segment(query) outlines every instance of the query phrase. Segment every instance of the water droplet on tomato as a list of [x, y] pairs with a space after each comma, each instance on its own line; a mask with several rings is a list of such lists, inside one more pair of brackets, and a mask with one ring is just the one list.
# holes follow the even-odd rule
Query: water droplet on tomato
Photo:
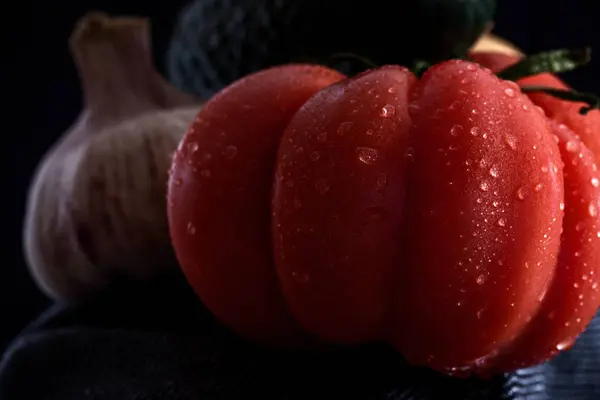
[[327, 141], [328, 137], [328, 133], [326, 132], [322, 132], [317, 135], [317, 140], [321, 142], [323, 142]]
[[195, 235], [196, 231], [196, 229], [194, 225], [190, 222], [187, 225], [187, 230], [188, 234], [193, 235]]
[[480, 128], [476, 127], [472, 127], [470, 130], [471, 135], [476, 136], [479, 134], [480, 130]]
[[497, 178], [499, 176], [499, 172], [497, 166], [492, 166], [489, 171], [489, 173], [492, 177]]
[[598, 210], [596, 205], [592, 202], [593, 203], [590, 203], [588, 207], [589, 215], [593, 217], [596, 217], [598, 214]]
[[573, 340], [571, 339], [567, 339], [557, 344], [556, 347], [557, 350], [562, 351], [572, 347], [573, 343]]
[[388, 93], [392, 94], [396, 93], [396, 88], [392, 86], [390, 87], [389, 87], [387, 91], [388, 91]]
[[464, 129], [462, 125], [456, 124], [455, 126], [454, 124], [450, 130], [450, 134], [455, 137], [458, 136], [463, 133]]
[[569, 152], [577, 152], [578, 150], [578, 146], [576, 142], [574, 141], [568, 141], [566, 144], [566, 150]]
[[528, 105], [527, 104], [523, 104], [522, 109], [526, 112], [528, 112], [530, 109]]
[[497, 223], [498, 225], [499, 226], [504, 227], [506, 224], [506, 220], [504, 218], [500, 218]]
[[458, 146], [456, 145], [450, 145], [449, 148], [450, 151], [454, 151], [458, 150]]
[[174, 181], [175, 186], [181, 186], [182, 184], [182, 179], [179, 179], [179, 178]]
[[372, 136], [374, 132], [372, 129], [367, 129], [365, 133], [366, 133], [367, 136]]
[[188, 152], [193, 153], [197, 152], [199, 148], [199, 144], [196, 142], [192, 142], [187, 145], [188, 151]]
[[236, 146], [232, 145], [227, 145], [224, 151], [224, 155], [226, 159], [230, 159], [230, 160], [236, 157], [238, 150]]
[[524, 188], [522, 187], [517, 190], [516, 195], [519, 200], [524, 200], [526, 197], [526, 193]]
[[516, 138], [512, 135], [511, 134], [507, 134], [504, 136], [504, 140], [507, 145], [513, 150], [516, 150], [517, 148], [517, 142]]
[[360, 161], [365, 164], [369, 165], [375, 163], [377, 160], [379, 155], [377, 150], [370, 147], [360, 146], [356, 148], [356, 150], [357, 156], [359, 160]]
[[538, 106], [536, 106], [536, 108], [538, 111], [539, 112], [543, 115], [545, 116], [546, 115], [545, 111], [542, 107]]
[[505, 91], [504, 91], [507, 96], [512, 98], [515, 97], [515, 90], [511, 88], [506, 88]]
[[381, 116], [386, 118], [389, 117], [393, 117], [395, 113], [395, 108], [394, 106], [390, 104], [386, 104], [386, 105], [382, 107], [380, 114]]
[[535, 191], [538, 192], [542, 190], [543, 189], [543, 185], [542, 183], [538, 183], [534, 188]]
[[467, 64], [466, 68], [467, 70], [472, 72], [477, 70], [476, 66], [472, 64], [468, 63], [470, 64]]
[[486, 279], [484, 275], [482, 274], [478, 276], [477, 275], [476, 282], [479, 286], [480, 285], [484, 284]]
[[488, 191], [489, 189], [489, 183], [486, 181], [485, 181], [480, 184], [480, 189], [483, 191]]
[[563, 202], [562, 201], [559, 205], [559, 209], [562, 211], [564, 211], [565, 207], [565, 203]]
[[344, 135], [348, 133], [351, 129], [353, 125], [353, 123], [349, 121], [345, 121], [347, 122], [342, 122], [339, 126], [337, 132], [340, 135]]
[[591, 186], [598, 187], [600, 186], [600, 180], [596, 177], [595, 177], [591, 179], [591, 183], [593, 185]]
[[408, 147], [405, 152], [405, 160], [408, 162], [413, 162], [415, 158], [415, 152], [414, 148], [410, 147]]

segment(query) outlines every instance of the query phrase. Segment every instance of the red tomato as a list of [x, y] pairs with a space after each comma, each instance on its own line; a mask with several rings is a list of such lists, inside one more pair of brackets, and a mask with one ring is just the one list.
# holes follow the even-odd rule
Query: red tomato
[[[305, 333], [324, 341], [345, 344], [382, 340], [394, 345], [410, 362], [449, 372], [463, 371], [481, 373], [510, 370], [544, 361], [572, 343], [592, 318], [599, 305], [600, 249], [600, 199], [599, 176], [592, 151], [568, 128], [550, 119], [512, 82], [503, 81], [474, 63], [450, 61], [433, 66], [418, 80], [406, 68], [387, 66], [347, 79], [324, 67], [292, 65], [266, 70], [240, 80], [210, 100], [200, 112], [174, 158], [168, 193], [171, 237], [183, 271], [197, 294], [222, 322], [247, 338], [275, 344], [303, 341]], [[586, 125], [571, 126], [579, 136]]]

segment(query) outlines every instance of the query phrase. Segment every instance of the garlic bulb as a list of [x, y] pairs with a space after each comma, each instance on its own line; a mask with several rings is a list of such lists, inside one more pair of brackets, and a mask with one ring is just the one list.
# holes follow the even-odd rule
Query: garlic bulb
[[154, 68], [151, 55], [148, 20], [136, 18], [112, 18], [100, 13], [89, 13], [80, 20], [70, 39], [71, 52], [76, 62], [83, 90], [85, 107], [76, 122], [49, 151], [40, 164], [30, 188], [24, 226], [24, 246], [29, 268], [39, 287], [53, 299], [73, 300], [103, 288], [114, 280], [148, 278], [163, 270], [177, 265], [170, 243], [166, 214], [165, 189], [172, 155], [186, 130], [200, 108], [197, 100], [180, 92], [166, 82]]

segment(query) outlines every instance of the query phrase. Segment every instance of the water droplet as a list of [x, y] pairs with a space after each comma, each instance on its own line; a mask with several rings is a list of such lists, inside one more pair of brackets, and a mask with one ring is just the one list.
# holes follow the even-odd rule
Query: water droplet
[[543, 166], [542, 165], [541, 170], [543, 173], [547, 173], [549, 172], [549, 168], [547, 166]]
[[395, 91], [397, 91], [395, 87], [391, 86], [392, 87], [389, 87], [387, 91], [389, 92], [387, 93], [393, 94], [397, 92]]
[[579, 286], [579, 283], [575, 282], [573, 285], [574, 288], [579, 288], [580, 284]]
[[516, 150], [517, 148], [517, 141], [515, 137], [514, 136], [510, 134], [506, 134], [504, 137], [505, 142], [512, 150]]
[[477, 198], [476, 201], [478, 204], [482, 204], [483, 202], [484, 201], [480, 198]]
[[182, 184], [182, 180], [178, 178], [178, 180], [177, 178], [174, 182], [175, 186], [181, 186]]
[[476, 282], [479, 286], [480, 285], [484, 284], [486, 279], [484, 275], [483, 274], [478, 276], [477, 275]]
[[489, 183], [485, 181], [480, 184], [480, 189], [483, 191], [488, 191], [489, 189]]
[[528, 112], [530, 109], [528, 105], [527, 104], [523, 104], [522, 109], [526, 112]]
[[492, 203], [493, 207], [497, 208], [500, 204], [498, 201], [493, 201]]
[[476, 136], [480, 133], [480, 128], [476, 127], [472, 127], [470, 130], [471, 135]]
[[187, 225], [187, 230], [188, 234], [193, 235], [195, 235], [196, 231], [196, 229], [194, 225], [190, 222]]
[[327, 141], [328, 137], [328, 133], [326, 132], [322, 132], [317, 135], [317, 140], [321, 142], [323, 142]]
[[526, 197], [525, 189], [521, 187], [517, 190], [516, 195], [519, 200], [524, 200]]
[[497, 178], [499, 176], [499, 172], [497, 166], [492, 166], [489, 171], [489, 173], [492, 177]]
[[499, 225], [497, 226], [505, 227], [506, 223], [506, 220], [504, 218], [500, 218], [497, 223]]
[[367, 165], [372, 164], [377, 161], [379, 155], [377, 150], [373, 148], [369, 147], [360, 146], [356, 148], [357, 157], [362, 163], [367, 164]]
[[238, 150], [236, 146], [232, 145], [227, 145], [224, 151], [224, 155], [226, 159], [232, 159], [236, 157]]
[[557, 350], [562, 351], [569, 348], [573, 345], [573, 341], [569, 339], [568, 339], [557, 344], [556, 347]]
[[353, 123], [349, 121], [345, 121], [347, 122], [342, 122], [339, 126], [337, 132], [340, 135], [344, 135], [348, 133], [351, 129], [353, 125]]
[[592, 186], [597, 187], [599, 187], [600, 185], [600, 180], [597, 178], [595, 177], [591, 179], [591, 182]]
[[568, 141], [566, 144], [566, 150], [569, 152], [577, 152], [578, 150], [578, 146], [576, 142], [574, 141]]
[[199, 144], [196, 142], [192, 142], [187, 145], [188, 150], [190, 153], [194, 153], [198, 151], [199, 147]]
[[536, 192], [540, 192], [543, 188], [543, 184], [542, 183], [538, 183], [534, 188], [534, 189]]
[[545, 111], [542, 107], [536, 106], [536, 108], [538, 111], [539, 112], [543, 115], [545, 116], [546, 115]]
[[512, 98], [515, 97], [515, 90], [511, 88], [506, 88], [505, 91], [504, 91], [507, 96]]
[[464, 129], [462, 125], [460, 125], [456, 124], [455, 126], [454, 124], [450, 130], [450, 134], [453, 136], [458, 136], [463, 133]]
[[310, 155], [310, 159], [313, 161], [316, 161], [320, 159], [320, 152], [316, 151], [312, 151]]
[[467, 64], [466, 68], [467, 70], [472, 72], [477, 70], [476, 66], [470, 63], [468, 64]]
[[559, 205], [559, 209], [562, 211], [564, 211], [565, 207], [565, 203], [563, 202], [562, 201]]
[[204, 169], [200, 171], [201, 176], [205, 178], [209, 178], [211, 175], [211, 171], [208, 169]]
[[380, 114], [383, 117], [390, 117], [394, 116], [395, 112], [395, 108], [394, 106], [390, 104], [386, 104], [386, 105], [382, 107]]
[[450, 151], [454, 151], [458, 150], [458, 146], [456, 145], [450, 145], [449, 148]]
[[408, 162], [413, 162], [415, 157], [415, 152], [414, 148], [410, 147], [408, 147], [405, 152], [405, 160]]
[[588, 207], [589, 214], [591, 217], [595, 217], [598, 216], [598, 209], [596, 205], [592, 202], [591, 202]]
[[365, 133], [366, 133], [367, 136], [372, 136], [374, 132], [372, 129], [367, 129]]
[[478, 112], [476, 109], [472, 109], [471, 113], [475, 115], [479, 113]]
[[315, 185], [315, 187], [317, 190], [321, 195], [325, 195], [330, 189], [330, 187], [327, 181], [322, 179], [318, 181], [317, 181]]

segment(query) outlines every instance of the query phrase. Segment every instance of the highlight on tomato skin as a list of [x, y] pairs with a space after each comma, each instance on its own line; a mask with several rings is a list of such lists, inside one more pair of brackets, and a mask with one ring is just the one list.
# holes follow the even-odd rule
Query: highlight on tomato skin
[[[349, 78], [320, 66], [285, 66], [259, 72], [237, 82], [214, 97], [203, 108], [185, 136], [174, 159], [168, 191], [171, 239], [185, 276], [202, 301], [225, 324], [245, 338], [273, 345], [296, 345], [311, 340], [344, 345], [384, 340], [410, 362], [450, 374], [489, 375], [543, 362], [568, 347], [585, 328], [600, 305], [600, 174], [586, 119], [589, 115], [595, 130], [595, 110], [580, 119], [575, 108], [537, 96], [522, 94], [517, 83], [504, 81], [476, 63], [454, 60], [431, 66], [420, 79], [399, 66], [380, 67]], [[487, 64], [494, 71], [493, 56]]]

